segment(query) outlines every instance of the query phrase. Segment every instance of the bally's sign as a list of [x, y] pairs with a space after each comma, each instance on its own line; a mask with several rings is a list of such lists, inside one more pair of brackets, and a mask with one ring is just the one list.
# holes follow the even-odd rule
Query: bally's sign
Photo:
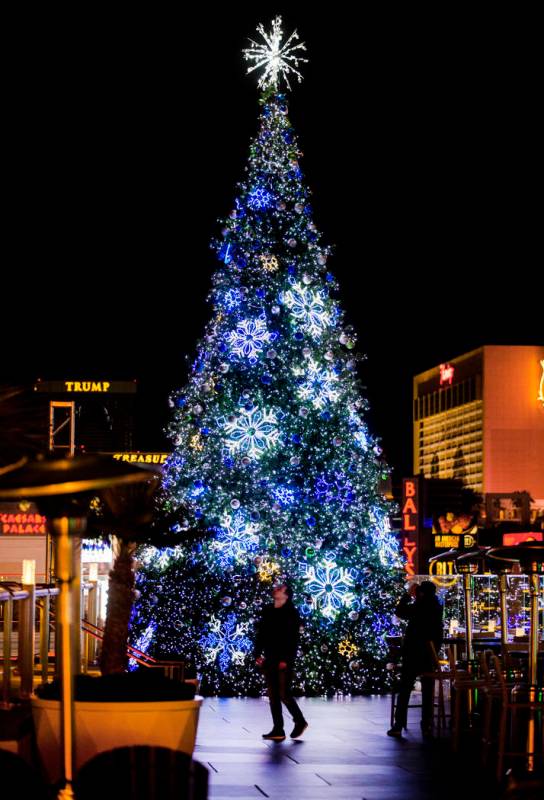
[[410, 577], [416, 574], [418, 569], [419, 529], [419, 519], [420, 515], [419, 506], [419, 482], [417, 478], [403, 480], [402, 515], [403, 521], [401, 535], [402, 548], [405, 558], [404, 569], [407, 576]]

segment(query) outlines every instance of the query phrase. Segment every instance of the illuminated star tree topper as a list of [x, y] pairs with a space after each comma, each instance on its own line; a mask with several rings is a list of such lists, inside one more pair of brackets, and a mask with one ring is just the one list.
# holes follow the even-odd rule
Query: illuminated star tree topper
[[296, 29], [282, 45], [283, 32], [281, 16], [277, 16], [272, 22], [272, 32], [267, 34], [262, 23], [258, 25], [257, 30], [264, 40], [264, 44], [256, 42], [251, 38], [252, 47], [246, 48], [243, 52], [246, 61], [255, 61], [254, 65], [247, 70], [247, 74], [264, 66], [264, 71], [258, 82], [258, 86], [264, 90], [271, 87], [278, 90], [280, 78], [284, 78], [288, 88], [291, 89], [287, 75], [292, 74], [297, 76], [299, 83], [302, 79], [302, 75], [298, 70], [299, 63], [307, 63], [308, 59], [302, 57], [294, 51], [306, 49], [304, 43], [300, 42], [295, 44], [291, 42], [299, 38]]

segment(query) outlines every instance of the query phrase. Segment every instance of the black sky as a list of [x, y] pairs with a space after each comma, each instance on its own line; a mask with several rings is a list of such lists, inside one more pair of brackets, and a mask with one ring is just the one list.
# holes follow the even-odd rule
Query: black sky
[[[2, 373], [5, 381], [31, 382], [36, 378], [138, 378], [144, 402], [137, 443], [141, 450], [163, 447], [162, 431], [168, 415], [167, 394], [186, 379], [185, 354], [191, 354], [209, 312], [205, 302], [215, 261], [207, 243], [217, 231], [217, 218], [228, 214], [258, 121], [256, 79], [246, 75], [240, 52], [258, 23], [283, 10], [280, 5], [261, 4], [235, 9], [204, 7], [188, 17], [142, 16], [64, 20], [58, 29], [48, 20], [47, 36], [19, 30], [6, 107], [8, 206], [6, 221], [12, 243], [4, 268]], [[507, 18], [442, 15], [398, 16], [392, 8], [355, 17], [351, 3], [336, 3], [333, 10], [293, 3], [283, 15], [286, 30], [297, 27], [309, 50], [304, 82], [290, 93], [290, 114], [304, 154], [301, 165], [312, 191], [316, 223], [336, 252], [329, 265], [341, 282], [341, 302], [358, 331], [360, 350], [369, 355], [360, 372], [371, 404], [371, 427], [383, 439], [386, 455], [399, 474], [411, 470], [411, 375], [482, 344], [542, 343], [541, 255], [535, 253], [536, 230], [542, 225], [534, 195], [541, 192], [538, 115], [541, 93], [528, 26]]]

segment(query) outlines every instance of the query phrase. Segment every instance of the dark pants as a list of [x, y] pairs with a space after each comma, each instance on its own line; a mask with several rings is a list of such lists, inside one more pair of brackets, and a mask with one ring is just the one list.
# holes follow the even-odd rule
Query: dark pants
[[[413, 689], [416, 678], [423, 672], [430, 671], [430, 666], [423, 667], [420, 665], [408, 663], [402, 666], [400, 677], [400, 681], [398, 694], [395, 711], [395, 725], [399, 727], [406, 727], [408, 706], [411, 693]], [[422, 726], [430, 726], [432, 722], [433, 710], [433, 687], [434, 682], [432, 678], [421, 678], [422, 702]]]
[[285, 705], [292, 717], [295, 724], [304, 722], [305, 721], [302, 713], [292, 694], [291, 685], [293, 670], [289, 666], [285, 669], [279, 669], [276, 665], [271, 665], [265, 669], [271, 713], [273, 720], [273, 726], [275, 730], [283, 731], [284, 727], [284, 723], [282, 711], [282, 703]]

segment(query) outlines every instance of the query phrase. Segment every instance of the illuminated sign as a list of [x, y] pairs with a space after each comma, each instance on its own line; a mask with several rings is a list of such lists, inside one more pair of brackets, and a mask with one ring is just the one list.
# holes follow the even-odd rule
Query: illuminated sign
[[455, 548], [470, 549], [476, 546], [478, 530], [477, 524], [474, 520], [473, 515], [464, 513], [456, 514], [448, 512], [439, 516], [437, 520], [434, 520], [432, 530], [434, 547], [437, 549], [448, 549]]
[[543, 534], [540, 532], [522, 532], [518, 533], [507, 533], [503, 534], [503, 545], [508, 546], [513, 546], [524, 542], [539, 541], [539, 542], [543, 541]]
[[453, 366], [449, 364], [440, 364], [440, 384], [441, 386], [447, 383], [450, 385], [452, 385], [455, 370]]
[[416, 574], [416, 565], [415, 558], [417, 551], [417, 542], [414, 540], [410, 540], [410, 536], [403, 536], [402, 541], [402, 549], [406, 559], [404, 566], [405, 572], [408, 577], [410, 577]]
[[137, 385], [135, 381], [105, 381], [101, 380], [97, 381], [93, 380], [46, 381], [38, 380], [35, 385], [34, 389], [38, 392], [60, 394], [128, 394], [137, 392]]
[[113, 553], [111, 545], [100, 540], [87, 540], [82, 540], [81, 557], [83, 563], [91, 563], [112, 562], [113, 558]]
[[454, 560], [442, 561], [438, 561], [430, 562], [429, 567], [429, 574], [435, 576], [454, 576]]
[[417, 560], [419, 525], [419, 485], [417, 479], [403, 479], [402, 525], [402, 549], [406, 558], [404, 565], [405, 572], [407, 576], [414, 576], [417, 572]]
[[37, 513], [0, 513], [0, 521], [1, 531], [3, 535], [45, 535], [47, 532], [47, 518]]
[[416, 479], [403, 479], [403, 501], [402, 514], [403, 524], [402, 528], [405, 532], [418, 530], [419, 516], [419, 509], [418, 486]]
[[455, 535], [447, 534], [445, 535], [439, 534], [434, 536], [434, 547], [439, 548], [450, 549], [459, 547], [460, 535]]
[[113, 457], [116, 461], [129, 463], [144, 464], [150, 464], [161, 465], [165, 464], [170, 454], [168, 453], [153, 453], [131, 452], [125, 452], [123, 453], [114, 453]]
[[108, 392], [111, 386], [111, 382], [79, 381], [65, 381], [66, 392]]
[[540, 385], [538, 398], [544, 406], [544, 361], [543, 359], [540, 363], [540, 364], [542, 368], [542, 373], [540, 381]]

